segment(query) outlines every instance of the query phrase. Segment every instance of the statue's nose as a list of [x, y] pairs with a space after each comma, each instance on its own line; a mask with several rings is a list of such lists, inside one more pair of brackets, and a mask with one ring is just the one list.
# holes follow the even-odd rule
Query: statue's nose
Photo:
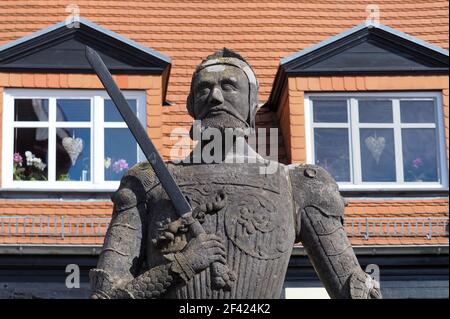
[[213, 106], [222, 104], [224, 101], [224, 99], [221, 91], [219, 88], [215, 87], [212, 92], [210, 96], [210, 102]]

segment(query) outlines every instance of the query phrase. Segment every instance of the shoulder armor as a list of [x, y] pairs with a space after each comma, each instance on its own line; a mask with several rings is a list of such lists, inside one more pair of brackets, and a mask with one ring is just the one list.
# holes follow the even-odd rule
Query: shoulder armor
[[[143, 188], [146, 193], [160, 183], [157, 177], [148, 161], [144, 161], [136, 164], [130, 169], [125, 173], [121, 180], [121, 187], [124, 186], [130, 187], [131, 186], [139, 186]], [[139, 185], [134, 185], [136, 183]]]
[[125, 173], [120, 181], [120, 188], [130, 188], [137, 191], [139, 189], [145, 193], [149, 191], [159, 184], [159, 180], [148, 161], [138, 163], [131, 168]]
[[324, 215], [331, 216], [343, 216], [345, 203], [339, 192], [338, 185], [328, 172], [321, 167], [316, 165], [303, 164], [301, 165], [290, 165], [289, 167], [293, 196], [295, 202], [300, 209], [311, 206], [320, 210]]
[[136, 206], [140, 203], [145, 202], [147, 193], [160, 183], [150, 164], [147, 161], [138, 163], [126, 172], [122, 178], [120, 184], [119, 189], [113, 194], [112, 199], [117, 210], [120, 211]]

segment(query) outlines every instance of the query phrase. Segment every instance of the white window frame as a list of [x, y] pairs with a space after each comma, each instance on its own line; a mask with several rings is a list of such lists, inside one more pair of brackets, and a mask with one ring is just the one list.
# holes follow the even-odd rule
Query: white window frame
[[[314, 128], [322, 127], [327, 128], [340, 127], [349, 129], [349, 147], [350, 173], [352, 182], [337, 182], [341, 190], [384, 190], [388, 189], [397, 190], [444, 190], [448, 189], [448, 171], [446, 155], [445, 132], [442, 96], [442, 92], [381, 92], [355, 93], [350, 92], [346, 93], [311, 93], [305, 94], [304, 100], [306, 155], [306, 162], [310, 164], [315, 164], [314, 139]], [[377, 128], [394, 128], [394, 133], [396, 164], [396, 180], [403, 180], [403, 170], [401, 128], [406, 128], [410, 127], [419, 128], [435, 128], [437, 141], [436, 146], [438, 150], [438, 175], [441, 182], [363, 182], [360, 174], [361, 170], [359, 129], [364, 127]], [[411, 124], [403, 123], [397, 125], [400, 121], [400, 105], [399, 100], [409, 100], [434, 99], [435, 103], [437, 121], [435, 124], [423, 123], [417, 123]], [[348, 123], [314, 123], [313, 120], [312, 100], [316, 98], [323, 99], [343, 98], [347, 99]], [[358, 115], [357, 99], [393, 99], [393, 123], [358, 123]]]
[[[110, 98], [106, 91], [98, 90], [75, 90], [35, 89], [5, 89], [3, 95], [2, 164], [2, 190], [35, 190], [58, 191], [110, 191], [118, 188], [120, 181], [104, 181], [104, 134], [105, 128], [127, 128], [126, 122], [104, 122], [104, 100]], [[49, 143], [48, 148], [49, 158], [48, 181], [13, 181], [13, 171], [14, 127], [49, 127]], [[55, 174], [56, 156], [56, 127], [68, 127], [83, 128], [91, 128], [91, 181], [56, 181]], [[71, 122], [63, 123], [59, 122], [56, 126], [56, 99], [88, 99], [92, 101], [91, 122]], [[48, 122], [14, 122], [14, 98], [49, 99], [49, 117]], [[137, 115], [142, 124], [146, 128], [146, 91], [122, 91], [127, 99], [135, 99], [137, 103]], [[146, 158], [139, 148], [137, 152], [138, 163]]]

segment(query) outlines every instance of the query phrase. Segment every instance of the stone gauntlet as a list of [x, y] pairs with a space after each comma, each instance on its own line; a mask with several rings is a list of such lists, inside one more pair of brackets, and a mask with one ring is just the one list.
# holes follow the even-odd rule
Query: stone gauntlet
[[113, 281], [110, 275], [105, 271], [101, 269], [92, 269], [89, 273], [91, 288], [92, 294], [90, 299], [111, 299], [113, 294]]
[[155, 244], [169, 240], [173, 241], [174, 236], [181, 230], [185, 232], [189, 231], [191, 235], [190, 239], [181, 251], [175, 254], [169, 254], [164, 257], [172, 262], [171, 270], [179, 275], [179, 276], [185, 283], [193, 278], [195, 274], [199, 273], [205, 269], [211, 266], [211, 285], [213, 289], [231, 290], [236, 280], [236, 275], [231, 271], [227, 265], [225, 247], [220, 234], [207, 234], [200, 223], [204, 222], [206, 214], [213, 214], [218, 210], [223, 208], [226, 200], [226, 194], [218, 193], [213, 202], [209, 202], [196, 207], [192, 215], [184, 218], [180, 218], [167, 225], [167, 231], [157, 240], [155, 240]]
[[379, 283], [361, 269], [358, 269], [350, 276], [348, 284], [349, 292], [351, 299], [381, 299], [382, 297]]
[[172, 260], [171, 267], [171, 271], [177, 274], [185, 283], [192, 279], [194, 277], [195, 273], [194, 269], [192, 267], [186, 258], [183, 253], [175, 253], [177, 254], [172, 254], [164, 256], [166, 257], [166, 259]]
[[[224, 288], [229, 281], [235, 281], [234, 276], [230, 278], [230, 273], [228, 267], [226, 267], [226, 255], [225, 248], [220, 237], [213, 234], [200, 233], [198, 236], [191, 239], [183, 250], [175, 254], [166, 255], [165, 257], [172, 262], [171, 270], [176, 273], [182, 278], [184, 282], [188, 282], [196, 274], [211, 266], [211, 272], [218, 275], [212, 278], [212, 284], [221, 279], [224, 281], [221, 287]], [[222, 273], [218, 273], [220, 269], [227, 270]], [[221, 268], [215, 269], [218, 265], [222, 266]]]
[[105, 271], [101, 269], [95, 269], [91, 270], [90, 274], [92, 294], [91, 299], [143, 299], [158, 298], [162, 296], [167, 290], [171, 286], [176, 282], [177, 278], [176, 273], [170, 268], [174, 267], [176, 269], [175, 263], [169, 263], [167, 264], [155, 267], [145, 272], [127, 283], [123, 284], [123, 280], [119, 279], [113, 281], [110, 275]]

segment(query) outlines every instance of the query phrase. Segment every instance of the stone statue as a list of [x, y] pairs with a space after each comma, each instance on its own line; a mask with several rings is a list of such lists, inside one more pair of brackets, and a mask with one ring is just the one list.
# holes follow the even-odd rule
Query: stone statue
[[[114, 209], [97, 268], [90, 271], [92, 298], [279, 298], [294, 243], [302, 243], [319, 277], [332, 298], [381, 298], [379, 284], [361, 269], [343, 227], [344, 201], [333, 178], [322, 168], [314, 165], [285, 165], [275, 162], [277, 170], [269, 173], [263, 169], [275, 163], [262, 158], [246, 143], [248, 129], [254, 127], [257, 108], [258, 85], [252, 67], [239, 55], [225, 48], [210, 56], [199, 65], [193, 75], [187, 106], [190, 116], [202, 122], [191, 130], [202, 132], [212, 127], [222, 133], [231, 128], [241, 133], [235, 135], [230, 146], [223, 142], [214, 151], [220, 160], [209, 164], [202, 158], [195, 158], [196, 152], [215, 142], [214, 138], [198, 144], [186, 161], [166, 164], [194, 210], [191, 218], [181, 218], [177, 216], [167, 195], [147, 162], [137, 164], [124, 175], [118, 190], [113, 196]], [[203, 233], [192, 231], [193, 219], [198, 220], [204, 229]], [[253, 160], [236, 163], [237, 158]], [[235, 147], [240, 142], [245, 148]]]

